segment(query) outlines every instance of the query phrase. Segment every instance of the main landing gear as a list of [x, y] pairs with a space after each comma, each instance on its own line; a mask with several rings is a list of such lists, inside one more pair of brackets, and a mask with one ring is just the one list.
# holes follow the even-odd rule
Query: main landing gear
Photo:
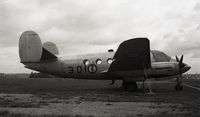
[[123, 80], [122, 84], [122, 88], [126, 91], [136, 91], [138, 89], [137, 84], [137, 83], [133, 81], [131, 82], [127, 82]]

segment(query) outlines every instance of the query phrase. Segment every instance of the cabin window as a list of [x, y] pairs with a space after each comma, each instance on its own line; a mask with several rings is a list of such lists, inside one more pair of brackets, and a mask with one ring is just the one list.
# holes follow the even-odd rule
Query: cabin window
[[107, 58], [107, 63], [110, 64], [114, 61], [110, 58], [108, 60]]
[[89, 59], [88, 61], [87, 59], [83, 61], [84, 66], [85, 65], [89, 65], [90, 61], [89, 63]]
[[97, 59], [96, 61], [96, 65], [97, 63], [98, 65], [102, 63], [102, 60], [101, 59]]

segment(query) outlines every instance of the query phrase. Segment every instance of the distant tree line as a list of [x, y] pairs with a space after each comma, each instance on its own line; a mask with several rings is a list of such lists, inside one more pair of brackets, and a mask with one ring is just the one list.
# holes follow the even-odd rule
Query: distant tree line
[[4, 73], [0, 73], [0, 78], [4, 78], [5, 76], [5, 74]]
[[184, 73], [183, 78], [190, 79], [200, 79], [200, 74], [196, 73], [197, 74], [185, 74]]
[[31, 73], [29, 77], [30, 78], [53, 78], [56, 77], [48, 74], [47, 74], [39, 72], [40, 73], [35, 72], [31, 72]]

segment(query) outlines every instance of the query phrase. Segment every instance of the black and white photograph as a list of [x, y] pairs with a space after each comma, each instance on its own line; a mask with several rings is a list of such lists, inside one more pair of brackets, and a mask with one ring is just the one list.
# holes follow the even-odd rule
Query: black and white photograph
[[0, 0], [0, 117], [199, 117], [200, 115], [200, 0]]

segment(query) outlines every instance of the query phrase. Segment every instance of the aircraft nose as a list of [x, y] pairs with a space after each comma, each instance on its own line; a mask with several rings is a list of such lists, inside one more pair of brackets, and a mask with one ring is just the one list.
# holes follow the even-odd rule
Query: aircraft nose
[[185, 68], [187, 71], [192, 67], [188, 65], [187, 66], [186, 64]]
[[183, 66], [182, 69], [183, 73], [187, 72], [191, 67], [192, 66], [186, 65], [188, 64], [182, 63], [184, 64], [184, 68]]

